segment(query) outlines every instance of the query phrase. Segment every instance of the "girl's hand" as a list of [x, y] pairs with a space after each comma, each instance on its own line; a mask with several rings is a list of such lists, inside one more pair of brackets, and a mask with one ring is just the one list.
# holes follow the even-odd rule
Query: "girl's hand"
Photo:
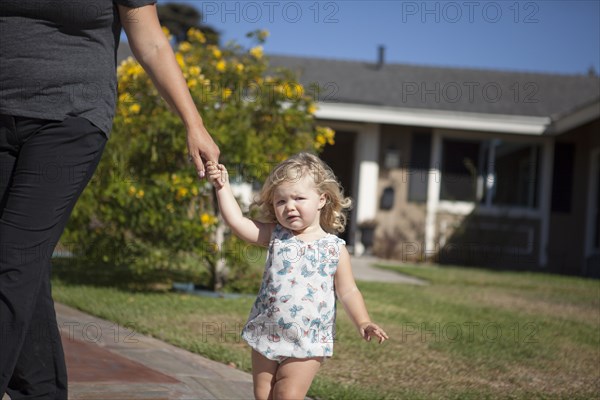
[[371, 341], [371, 337], [377, 337], [380, 343], [382, 343], [389, 338], [385, 331], [375, 324], [370, 322], [368, 322], [361, 325], [359, 329], [360, 333], [364, 340]]
[[206, 165], [207, 167], [208, 179], [213, 185], [217, 190], [222, 188], [228, 181], [228, 172], [223, 164], [218, 164], [212, 161], [207, 161]]

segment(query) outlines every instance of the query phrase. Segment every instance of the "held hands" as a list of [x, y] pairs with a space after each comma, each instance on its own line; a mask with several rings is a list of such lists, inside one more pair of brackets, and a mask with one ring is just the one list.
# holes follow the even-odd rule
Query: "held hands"
[[380, 344], [389, 338], [385, 331], [375, 324], [371, 322], [368, 322], [360, 324], [359, 331], [364, 340], [371, 341], [371, 337], [377, 337]]
[[228, 172], [223, 164], [218, 164], [212, 161], [207, 161], [206, 165], [207, 167], [207, 174], [208, 180], [212, 183], [214, 187], [218, 190], [224, 187], [227, 182], [229, 181], [228, 176]]
[[217, 163], [220, 154], [220, 150], [205, 127], [202, 124], [201, 126], [193, 129], [188, 129], [187, 135], [188, 157], [189, 161], [194, 163], [199, 179], [205, 178], [206, 174], [205, 167], [208, 167], [208, 163], [211, 162]]

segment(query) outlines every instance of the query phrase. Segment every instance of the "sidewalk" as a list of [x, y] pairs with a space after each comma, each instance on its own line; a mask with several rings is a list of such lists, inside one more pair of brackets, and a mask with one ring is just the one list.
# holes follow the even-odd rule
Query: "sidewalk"
[[390, 283], [398, 283], [418, 285], [425, 285], [428, 283], [420, 279], [399, 273], [373, 267], [375, 263], [384, 265], [390, 261], [381, 260], [375, 257], [369, 256], [353, 257], [352, 255], [351, 260], [353, 273], [356, 280]]
[[[253, 399], [252, 378], [250, 374], [186, 351], [161, 341], [130, 330], [111, 322], [89, 315], [67, 306], [56, 303], [57, 321], [61, 331], [69, 376], [69, 400], [153, 400], [157, 399], [172, 400], [216, 400]], [[357, 280], [404, 283], [421, 285], [426, 283], [418, 279], [371, 267], [378, 259], [370, 257], [352, 257], [353, 272]]]
[[156, 339], [145, 336], [104, 320], [86, 314], [61, 304], [56, 304], [58, 324], [61, 329], [69, 376], [69, 399], [78, 400], [106, 400], [163, 399], [167, 400], [184, 399], [192, 400], [207, 399], [252, 399], [253, 395], [251, 375], [220, 363], [209, 360]]

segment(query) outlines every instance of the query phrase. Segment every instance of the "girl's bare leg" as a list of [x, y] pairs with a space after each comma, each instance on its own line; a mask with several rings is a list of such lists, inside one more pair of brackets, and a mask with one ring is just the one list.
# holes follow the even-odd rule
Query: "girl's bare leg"
[[322, 361], [322, 357], [304, 359], [290, 358], [282, 362], [276, 370], [275, 381], [273, 389], [273, 400], [303, 400], [310, 387], [313, 380], [321, 365]]
[[273, 388], [278, 367], [278, 362], [267, 358], [253, 349], [252, 352], [252, 369], [254, 392], [255, 400], [273, 400]]

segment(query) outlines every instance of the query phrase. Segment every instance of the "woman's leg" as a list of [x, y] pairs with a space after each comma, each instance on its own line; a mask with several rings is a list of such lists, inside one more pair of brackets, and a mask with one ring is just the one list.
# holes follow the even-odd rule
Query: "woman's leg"
[[278, 368], [275, 379], [275, 384], [273, 388], [273, 400], [303, 400], [311, 385], [314, 378], [322, 363], [322, 357], [304, 359], [290, 358], [281, 363]]
[[3, 170], [0, 179], [0, 346], [0, 396], [6, 388], [12, 398], [27, 398], [31, 397], [61, 399], [67, 399], [67, 387], [65, 363], [55, 318], [54, 306], [50, 291], [50, 259], [54, 248], [62, 233], [75, 202], [91, 177], [100, 159], [106, 140], [104, 134], [87, 120], [77, 117], [69, 117], [63, 121], [48, 121], [2, 116], [0, 123], [0, 164]]
[[273, 387], [278, 367], [278, 362], [267, 358], [253, 349], [252, 352], [252, 368], [254, 391], [255, 400], [273, 400]]

